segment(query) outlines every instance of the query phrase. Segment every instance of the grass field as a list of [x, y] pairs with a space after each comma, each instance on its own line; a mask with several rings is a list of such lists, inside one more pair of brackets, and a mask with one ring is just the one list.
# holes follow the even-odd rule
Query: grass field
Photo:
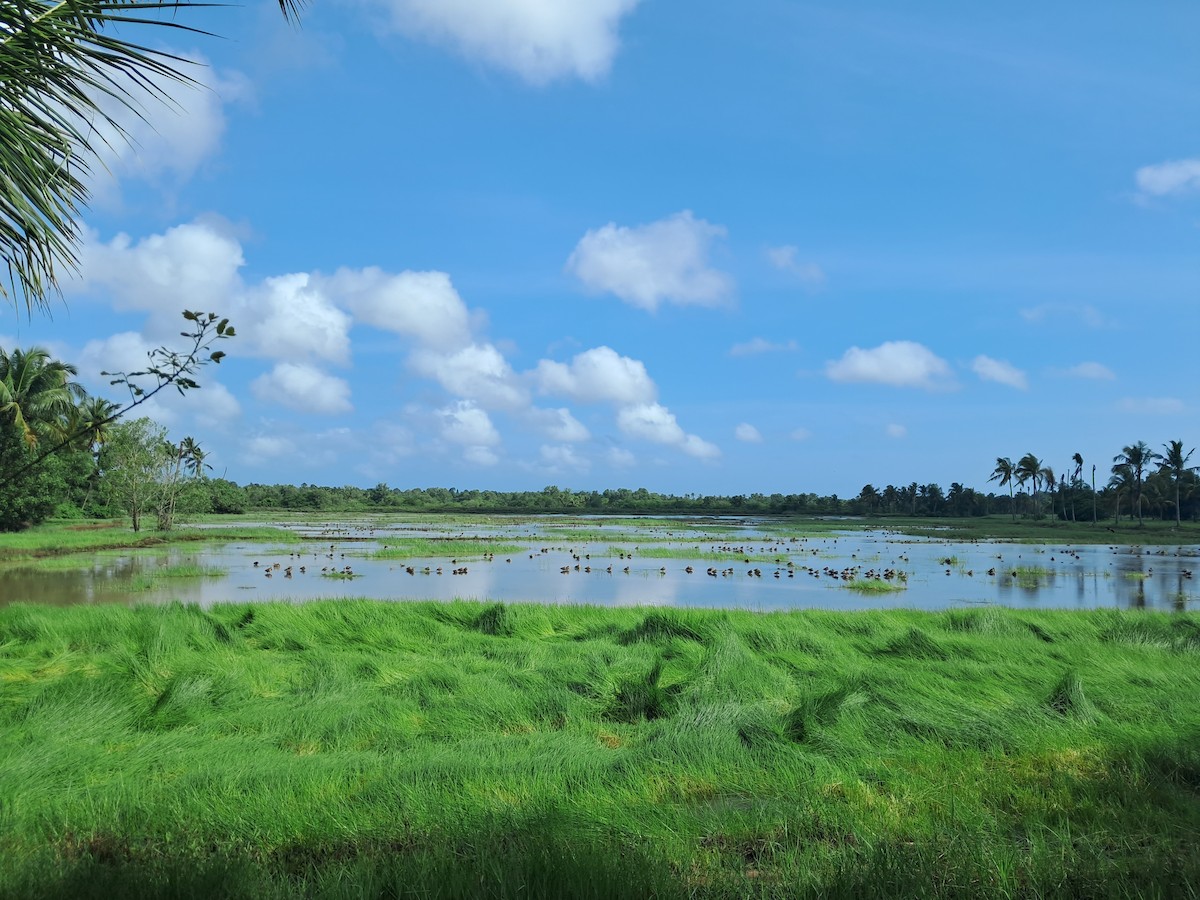
[[760, 614], [712, 611], [346, 601], [213, 607], [0, 608], [0, 897], [917, 897], [1195, 897], [1200, 881], [1200, 616], [1128, 612], [959, 611]]

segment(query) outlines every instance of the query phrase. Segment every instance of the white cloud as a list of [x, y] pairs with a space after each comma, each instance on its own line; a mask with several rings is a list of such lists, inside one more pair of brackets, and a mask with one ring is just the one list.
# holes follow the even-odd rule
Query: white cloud
[[713, 240], [726, 234], [725, 228], [694, 217], [690, 211], [685, 211], [646, 225], [627, 227], [611, 223], [586, 233], [568, 259], [566, 268], [580, 279], [589, 290], [611, 293], [634, 306], [654, 312], [661, 302], [685, 305], [718, 306], [729, 300], [733, 292], [732, 278], [709, 266], [708, 255]]
[[251, 342], [255, 351], [262, 356], [290, 360], [314, 358], [339, 363], [348, 362], [350, 354], [349, 330], [351, 317], [336, 306], [308, 273], [295, 273], [265, 279], [260, 286], [251, 291], [235, 309], [234, 324], [240, 334]]
[[535, 374], [541, 393], [561, 395], [583, 403], [608, 402], [618, 405], [628, 405], [651, 402], [657, 397], [657, 389], [641, 361], [620, 355], [606, 345], [577, 354], [569, 364], [546, 360], [539, 361]]
[[[121, 125], [123, 135], [102, 116], [92, 117], [84, 126], [92, 132], [92, 141], [104, 166], [94, 172], [90, 185], [100, 202], [114, 201], [118, 192], [117, 185], [109, 176], [141, 179], [155, 184], [166, 178], [178, 184], [190, 179], [206, 161], [217, 154], [226, 125], [224, 104], [248, 100], [252, 93], [249, 80], [237, 71], [218, 72], [200, 55], [178, 54], [188, 61], [180, 66], [195, 83], [184, 84], [151, 75], [150, 89], [128, 77], [117, 76], [116, 95], [101, 94], [96, 101], [103, 112]], [[127, 109], [117, 96], [127, 99], [136, 110]]]
[[261, 435], [253, 438], [245, 444], [242, 454], [242, 460], [248, 464], [258, 464], [264, 463], [295, 454], [295, 447], [291, 440], [283, 437]]
[[924, 346], [913, 341], [891, 341], [874, 348], [865, 350], [855, 346], [847, 350], [841, 359], [827, 363], [826, 374], [832, 381], [845, 382], [879, 383], [902, 387], [917, 387], [931, 389], [947, 384], [951, 371], [947, 363]]
[[1019, 314], [1025, 321], [1035, 324], [1041, 323], [1051, 318], [1062, 318], [1096, 329], [1107, 329], [1116, 327], [1116, 321], [1094, 306], [1087, 304], [1047, 303], [1035, 307], [1019, 309]]
[[466, 306], [454, 288], [448, 274], [438, 271], [387, 273], [374, 267], [361, 270], [341, 269], [325, 281], [329, 291], [345, 303], [359, 320], [372, 326], [415, 338], [423, 345], [441, 351], [452, 351], [471, 342], [471, 318]]
[[270, 373], [263, 374], [250, 385], [256, 397], [265, 402], [277, 402], [289, 408], [302, 412], [326, 415], [351, 412], [350, 387], [345, 380], [333, 376], [308, 363], [278, 362]]
[[812, 436], [812, 432], [808, 428], [798, 427], [791, 432], [789, 436], [793, 440], [799, 442], [806, 441]]
[[1144, 397], [1140, 398], [1124, 398], [1119, 402], [1118, 407], [1122, 412], [1139, 414], [1169, 416], [1180, 415], [1186, 411], [1186, 405], [1180, 399], [1169, 397]]
[[526, 413], [526, 420], [548, 438], [561, 443], [576, 443], [586, 441], [591, 437], [588, 429], [572, 415], [566, 407], [553, 409], [531, 408]]
[[480, 466], [495, 466], [499, 461], [499, 457], [489, 446], [469, 446], [464, 449], [463, 454], [463, 459], [472, 464]]
[[175, 391], [169, 400], [164, 393], [164, 403], [176, 404], [193, 416], [198, 424], [206, 428], [220, 428], [239, 416], [241, 412], [240, 402], [224, 385], [203, 376], [199, 379], [201, 387], [190, 390], [182, 397]]
[[1116, 376], [1109, 368], [1100, 363], [1092, 361], [1086, 361], [1078, 364], [1067, 370], [1067, 374], [1076, 377], [1097, 380], [1115, 380]]
[[493, 344], [473, 344], [448, 354], [430, 350], [416, 350], [410, 358], [410, 367], [419, 374], [435, 380], [450, 393], [491, 409], [519, 409], [529, 404], [528, 392], [517, 382], [516, 376], [504, 357]]
[[1190, 158], [1163, 162], [1143, 167], [1137, 170], [1135, 178], [1138, 187], [1143, 193], [1155, 196], [1160, 196], [1192, 190], [1200, 189], [1200, 158]]
[[466, 401], [459, 401], [457, 404], [437, 410], [437, 415], [440, 421], [440, 432], [442, 437], [450, 442], [467, 446], [490, 447], [500, 443], [500, 436], [487, 413], [483, 410]]
[[664, 445], [675, 446], [689, 455], [702, 459], [713, 459], [721, 455], [719, 448], [695, 435], [685, 433], [678, 423], [674, 414], [658, 403], [646, 403], [619, 409], [616, 422], [622, 432], [632, 437]]
[[776, 247], [768, 247], [765, 254], [772, 266], [781, 271], [787, 272], [809, 286], [816, 287], [824, 284], [827, 279], [826, 275], [820, 267], [814, 263], [808, 262], [800, 262], [798, 258], [798, 248], [792, 245], [785, 245]]
[[515, 73], [533, 84], [543, 84], [559, 78], [576, 77], [592, 82], [607, 74], [618, 47], [618, 28], [621, 18], [635, 8], [639, 0], [573, 0], [569, 4], [553, 0], [492, 0], [483, 4], [466, 0], [377, 0], [390, 14], [390, 22], [398, 32], [452, 46], [465, 56]]
[[888, 437], [895, 439], [901, 439], [907, 436], [907, 428], [903, 425], [895, 423], [891, 423], [886, 426], [885, 433]]
[[737, 425], [735, 429], [735, 436], [737, 440], [750, 443], [761, 443], [763, 439], [762, 435], [754, 425], [744, 422]]
[[575, 472], [585, 472], [589, 470], [591, 464], [586, 459], [582, 457], [569, 445], [543, 445], [540, 449], [540, 458], [545, 467], [554, 472], [570, 471]]
[[797, 342], [793, 340], [782, 342], [772, 342], [761, 337], [756, 337], [748, 341], [735, 344], [729, 349], [729, 355], [735, 357], [743, 357], [775, 352], [793, 352], [799, 349]]
[[611, 447], [606, 454], [606, 459], [609, 464], [616, 468], [630, 468], [636, 464], [636, 459], [633, 453], [623, 448], [617, 447]]
[[245, 264], [240, 242], [209, 223], [194, 222], [170, 228], [162, 234], [147, 236], [135, 244], [128, 234], [121, 233], [107, 243], [100, 243], [94, 233], [87, 234], [80, 252], [80, 280], [67, 286], [70, 291], [84, 291], [105, 287], [110, 293], [115, 309], [138, 310], [170, 316], [170, 325], [177, 324], [180, 310], [226, 311], [230, 309], [229, 298], [242, 290], [237, 271]]
[[1028, 387], [1028, 381], [1025, 373], [1005, 361], [997, 360], [984, 355], [979, 355], [972, 361], [971, 368], [982, 380], [995, 382], [1025, 391]]

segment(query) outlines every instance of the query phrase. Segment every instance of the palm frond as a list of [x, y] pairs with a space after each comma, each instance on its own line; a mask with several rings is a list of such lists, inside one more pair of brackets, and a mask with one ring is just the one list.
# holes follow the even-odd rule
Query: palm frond
[[[110, 109], [145, 119], [145, 112], [130, 88], [166, 100], [165, 85], [196, 82], [184, 71], [190, 60], [128, 39], [116, 33], [123, 27], [144, 35], [147, 27], [169, 28], [193, 34], [206, 33], [169, 18], [180, 10], [221, 5], [204, 2], [141, 0], [0, 0], [0, 255], [7, 267], [7, 285], [0, 281], [0, 292], [15, 308], [23, 304], [28, 312], [44, 307], [58, 288], [61, 271], [78, 268], [79, 213], [88, 201], [88, 176], [102, 162], [99, 154], [109, 142], [100, 126], [124, 140], [127, 129]], [[280, 0], [285, 15], [295, 15], [295, 0]]]

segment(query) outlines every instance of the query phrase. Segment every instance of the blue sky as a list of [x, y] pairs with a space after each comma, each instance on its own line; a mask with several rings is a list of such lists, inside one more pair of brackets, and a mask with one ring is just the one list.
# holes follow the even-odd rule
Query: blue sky
[[983, 488], [997, 456], [1034, 452], [1060, 472], [1077, 451], [1103, 472], [1129, 442], [1199, 444], [1200, 224], [1200, 8], [1185, 2], [1024, 4], [970, 8], [940, 3], [826, 5], [760, 0], [748, 5], [692, 0], [316, 0], [294, 29], [267, 3], [187, 18], [224, 38], [196, 38], [171, 48], [202, 61], [200, 90], [173, 89], [175, 108], [153, 106], [93, 185], [82, 271], [47, 316], [0, 315], [0, 346], [41, 344], [78, 366], [88, 388], [104, 393], [100, 369], [133, 368], [180, 330], [182, 308], [221, 311], [239, 330], [221, 367], [205, 369], [201, 391], [155, 404], [149, 414], [205, 446], [217, 475], [248, 481], [510, 489], [640, 487], [675, 493], [857, 493], [864, 483], [961, 482]]

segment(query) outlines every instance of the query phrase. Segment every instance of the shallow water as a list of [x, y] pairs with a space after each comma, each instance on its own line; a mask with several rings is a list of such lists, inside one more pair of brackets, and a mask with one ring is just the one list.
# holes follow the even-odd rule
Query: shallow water
[[[1000, 542], [962, 542], [920, 539], [881, 530], [832, 533], [817, 537], [781, 537], [765, 522], [689, 521], [649, 527], [593, 522], [570, 524], [548, 517], [505, 524], [492, 520], [476, 525], [345, 523], [288, 525], [311, 539], [297, 545], [235, 543], [76, 556], [80, 567], [12, 566], [0, 569], [0, 603], [155, 603], [176, 600], [206, 606], [221, 602], [363, 597], [391, 600], [448, 599], [613, 605], [667, 605], [762, 610], [904, 608], [935, 609], [980, 605], [1034, 608], [1141, 607], [1163, 609], [1200, 609], [1200, 583], [1188, 574], [1200, 565], [1199, 547], [1048, 547]], [[403, 537], [441, 540], [490, 539], [523, 547], [488, 558], [441, 555], [375, 560], [371, 554]], [[846, 588], [847, 580], [883, 575], [903, 591], [865, 594]], [[154, 578], [164, 567], [188, 564], [225, 571], [221, 577]], [[349, 565], [353, 578], [327, 578], [321, 571], [341, 572]], [[697, 553], [721, 553], [730, 559], [694, 558]]]

